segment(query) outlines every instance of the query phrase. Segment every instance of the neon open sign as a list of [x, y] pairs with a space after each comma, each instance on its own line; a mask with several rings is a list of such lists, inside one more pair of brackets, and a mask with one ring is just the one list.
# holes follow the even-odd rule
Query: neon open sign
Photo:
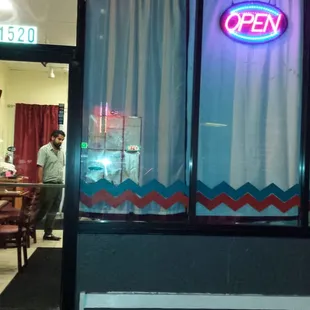
[[229, 37], [243, 43], [250, 43], [254, 44], [261, 43], [265, 43], [278, 38], [285, 32], [288, 26], [288, 20], [285, 14], [278, 8], [270, 4], [259, 2], [243, 2], [234, 5], [227, 9], [222, 15], [220, 19], [220, 26], [223, 32]]

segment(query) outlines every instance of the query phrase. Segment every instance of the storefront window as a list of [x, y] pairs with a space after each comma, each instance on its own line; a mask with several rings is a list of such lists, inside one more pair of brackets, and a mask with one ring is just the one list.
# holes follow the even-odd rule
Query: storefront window
[[143, 219], [181, 221], [186, 219], [188, 199], [188, 188], [185, 181], [186, 175], [186, 132], [187, 128], [186, 87], [187, 82], [186, 67], [187, 49], [186, 0], [166, 1], [87, 0], [84, 106], [81, 189], [80, 215], [82, 220], [92, 219]]
[[[296, 1], [293, 6], [289, 0], [278, 1], [269, 13], [279, 9], [286, 15], [288, 25], [277, 24], [274, 18], [270, 20], [270, 15], [264, 15], [271, 26], [285, 27], [277, 30], [277, 38], [267, 43], [256, 44], [253, 38], [257, 33], [251, 33], [250, 23], [253, 16], [258, 13], [257, 9], [247, 8], [247, 16], [244, 33], [238, 35], [251, 39], [252, 43], [236, 41], [231, 32], [223, 32], [220, 26], [220, 16], [232, 5], [230, 0], [205, 1], [204, 8], [203, 47], [200, 117], [197, 210], [198, 219], [224, 224], [239, 223], [252, 223], [282, 225], [297, 225], [300, 192], [299, 177], [300, 131], [302, 71], [303, 1]], [[259, 6], [270, 5], [270, 1], [261, 1]], [[236, 30], [242, 32], [242, 22]], [[284, 18], [284, 15], [276, 15], [277, 19]], [[226, 22], [226, 26], [236, 27]], [[236, 5], [241, 1], [234, 1]]]

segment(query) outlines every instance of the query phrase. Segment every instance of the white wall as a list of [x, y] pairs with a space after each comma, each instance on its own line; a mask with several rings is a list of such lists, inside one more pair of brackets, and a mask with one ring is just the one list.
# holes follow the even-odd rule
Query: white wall
[[[0, 156], [4, 157], [8, 146], [14, 145], [15, 103], [36, 104], [40, 104], [57, 105], [61, 103], [65, 104], [64, 124], [59, 127], [66, 132], [67, 124], [67, 115], [68, 87], [68, 73], [60, 71], [55, 73], [57, 78], [53, 79], [48, 78], [48, 73], [39, 71], [24, 71], [10, 70], [4, 63], [0, 63], [0, 87], [3, 91], [2, 97], [0, 101]], [[63, 144], [63, 150], [66, 154], [66, 143]], [[62, 201], [60, 208], [62, 210], [63, 201]]]
[[[33, 71], [24, 71], [8, 70], [7, 77], [7, 84], [5, 104], [8, 105], [13, 105], [17, 103], [36, 104], [42, 104], [57, 105], [61, 103], [67, 104], [68, 94], [68, 74], [64, 72], [56, 72], [56, 79], [49, 79], [47, 72]], [[7, 118], [5, 121], [8, 132], [7, 139], [8, 144], [13, 145], [14, 135], [15, 107], [7, 107]]]
[[0, 99], [0, 158], [5, 156], [4, 155], [5, 151], [7, 147], [8, 133], [6, 124], [5, 120], [8, 118], [7, 115], [6, 99], [7, 79], [7, 67], [3, 64], [0, 63], [0, 88], [2, 91], [2, 96]]

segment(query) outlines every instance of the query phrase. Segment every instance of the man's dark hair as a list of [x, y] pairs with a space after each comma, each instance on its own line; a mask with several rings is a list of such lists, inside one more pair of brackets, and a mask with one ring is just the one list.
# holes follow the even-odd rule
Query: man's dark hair
[[52, 137], [56, 138], [60, 135], [61, 135], [65, 137], [65, 133], [61, 130], [54, 130], [51, 135], [51, 139]]

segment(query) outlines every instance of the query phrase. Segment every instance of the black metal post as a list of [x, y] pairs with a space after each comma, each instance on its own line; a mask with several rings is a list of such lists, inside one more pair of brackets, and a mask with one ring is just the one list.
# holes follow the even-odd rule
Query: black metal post
[[[189, 112], [188, 105], [188, 87], [186, 87], [185, 90], [185, 96], [184, 115], [184, 119], [186, 131], [185, 129], [184, 150], [185, 148], [184, 160], [185, 164], [187, 161], [188, 155], [187, 151], [189, 146], [188, 142], [189, 140], [188, 128], [189, 130], [188, 124], [189, 126], [188, 117], [188, 110]], [[186, 0], [186, 65], [185, 63], [186, 69], [186, 81], [188, 78], [188, 73], [189, 55], [189, 51], [188, 46], [189, 48], [190, 32], [190, 26], [191, 28], [190, 21], [190, 0]], [[186, 180], [187, 176], [187, 172], [185, 168], [183, 176], [184, 180]]]
[[67, 64], [71, 62], [76, 51], [76, 47], [70, 46], [48, 45], [37, 44], [37, 45], [16, 44], [0, 43], [0, 60], [18, 61], [31, 62], [36, 62], [59, 63], [65, 63]]
[[189, 187], [189, 204], [188, 208], [189, 216], [189, 222], [192, 223], [195, 221], [196, 215], [196, 204], [197, 182], [198, 153], [199, 118], [200, 102], [201, 74], [202, 46], [203, 24], [203, 12], [204, 0], [196, 0], [195, 25], [194, 52], [193, 74], [192, 99], [192, 108], [191, 131], [191, 139], [190, 143], [191, 147], [190, 151], [189, 168], [189, 178], [190, 182]]
[[69, 90], [68, 109], [70, 113], [68, 116], [68, 125], [66, 177], [66, 192], [64, 206], [64, 235], [63, 246], [62, 269], [61, 296], [61, 310], [73, 309], [77, 309], [78, 300], [78, 296], [76, 292], [77, 254], [78, 224], [79, 218], [80, 186], [81, 141], [83, 124], [83, 87], [84, 65], [85, 31], [85, 23], [86, 9], [85, 0], [78, 0], [77, 44], [75, 60], [70, 64], [69, 77]]
[[309, 176], [310, 142], [309, 137], [310, 123], [310, 107], [309, 109], [310, 102], [309, 91], [310, 77], [309, 73], [310, 67], [310, 39], [309, 35], [310, 31], [310, 5], [309, 1], [304, 0], [304, 12], [303, 21], [304, 25], [303, 30], [303, 64], [302, 101], [301, 134], [300, 159], [300, 186], [301, 190], [300, 197], [299, 220], [299, 224], [303, 229], [307, 230], [309, 222], [308, 218], [309, 204]]

